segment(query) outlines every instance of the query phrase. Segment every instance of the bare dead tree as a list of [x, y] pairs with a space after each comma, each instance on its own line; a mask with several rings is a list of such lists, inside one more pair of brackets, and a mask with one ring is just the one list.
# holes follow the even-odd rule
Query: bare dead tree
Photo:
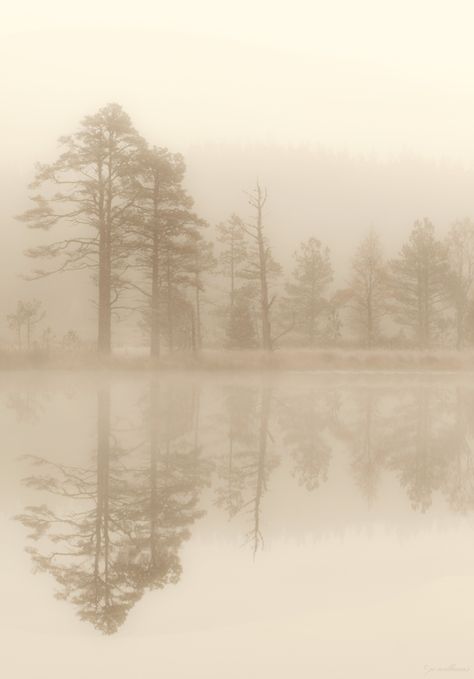
[[247, 195], [249, 204], [255, 211], [255, 217], [253, 223], [243, 225], [244, 231], [250, 239], [250, 244], [248, 251], [247, 267], [243, 271], [243, 275], [249, 279], [258, 281], [260, 296], [260, 316], [262, 332], [262, 346], [264, 350], [271, 351], [274, 345], [271, 327], [271, 309], [277, 295], [270, 295], [269, 285], [271, 277], [281, 272], [281, 268], [274, 260], [264, 231], [263, 210], [267, 200], [267, 190], [262, 188], [257, 180], [255, 189]]

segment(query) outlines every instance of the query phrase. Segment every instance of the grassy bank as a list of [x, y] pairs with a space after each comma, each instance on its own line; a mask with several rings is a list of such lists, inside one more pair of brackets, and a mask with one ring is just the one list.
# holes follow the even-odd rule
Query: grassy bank
[[407, 351], [321, 350], [279, 350], [269, 353], [261, 351], [217, 351], [205, 350], [196, 355], [178, 352], [171, 354], [165, 354], [158, 360], [151, 361], [146, 355], [139, 355], [122, 351], [106, 359], [101, 359], [94, 353], [88, 352], [47, 353], [35, 352], [29, 354], [5, 351], [0, 354], [0, 370], [55, 369], [77, 370], [81, 369], [140, 370], [177, 370], [230, 371], [280, 370], [315, 371], [474, 371], [474, 351]]

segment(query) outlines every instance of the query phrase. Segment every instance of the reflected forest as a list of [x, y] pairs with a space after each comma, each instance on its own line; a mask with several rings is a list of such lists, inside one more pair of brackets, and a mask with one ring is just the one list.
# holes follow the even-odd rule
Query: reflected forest
[[[90, 423], [89, 442], [80, 455], [80, 463], [29, 454], [22, 457], [23, 485], [32, 501], [14, 518], [26, 528], [27, 549], [37, 571], [51, 574], [57, 597], [71, 603], [80, 618], [105, 634], [113, 634], [120, 628], [133, 606], [148, 592], [178, 583], [182, 575], [182, 552], [202, 523], [211, 518], [218, 539], [226, 541], [228, 531], [252, 561], [266, 548], [266, 538], [280, 535], [278, 506], [293, 505], [291, 533], [303, 529], [331, 531], [331, 503], [336, 499], [345, 522], [349, 521], [337, 479], [347, 475], [346, 496], [356, 496], [360, 511], [377, 514], [381, 493], [391, 484], [409, 512], [430, 513], [440, 504], [453, 513], [466, 514], [474, 509], [474, 389], [463, 383], [421, 381], [409, 384], [333, 382], [317, 385], [310, 381], [282, 385], [269, 382], [204, 384], [185, 378], [151, 380], [133, 402], [115, 393], [114, 383], [103, 383], [95, 390], [95, 423]], [[44, 392], [9, 393], [7, 405], [22, 422], [33, 415], [36, 426], [51, 406]], [[61, 437], [67, 447], [68, 435], [81, 437], [79, 421], [76, 430]], [[320, 504], [304, 504], [321, 496]]]

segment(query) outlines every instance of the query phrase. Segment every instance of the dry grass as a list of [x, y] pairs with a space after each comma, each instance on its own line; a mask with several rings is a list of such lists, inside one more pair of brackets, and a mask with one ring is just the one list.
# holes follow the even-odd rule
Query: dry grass
[[123, 352], [105, 360], [90, 352], [77, 353], [67, 352], [48, 355], [40, 352], [26, 354], [10, 351], [0, 352], [0, 370], [36, 369], [62, 369], [73, 370], [86, 369], [135, 370], [139, 371], [156, 369], [169, 370], [238, 371], [260, 371], [264, 370], [287, 371], [291, 370], [302, 371], [468, 371], [474, 370], [474, 351], [416, 351], [374, 350], [370, 351], [342, 349], [326, 350], [289, 350], [283, 349], [269, 353], [261, 351], [203, 351], [197, 355], [178, 352], [171, 354], [164, 354], [158, 361], [152, 361], [146, 355], [128, 354]]

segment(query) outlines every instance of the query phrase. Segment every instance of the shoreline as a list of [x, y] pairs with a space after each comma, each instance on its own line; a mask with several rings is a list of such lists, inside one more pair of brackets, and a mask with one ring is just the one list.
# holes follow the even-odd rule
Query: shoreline
[[255, 371], [272, 372], [298, 372], [325, 374], [334, 373], [418, 373], [423, 374], [430, 373], [453, 374], [474, 372], [474, 350], [465, 351], [367, 350], [338, 349], [302, 350], [290, 350], [280, 349], [270, 353], [262, 351], [222, 351], [204, 350], [196, 355], [179, 352], [164, 355], [158, 359], [151, 359], [146, 355], [122, 351], [104, 359], [90, 352], [71, 354], [67, 353], [49, 354], [38, 353], [22, 354], [11, 352], [0, 353], [0, 372], [12, 372], [25, 370], [66, 370], [70, 371], [93, 370], [116, 370], [138, 372], [188, 372], [250, 372]]

